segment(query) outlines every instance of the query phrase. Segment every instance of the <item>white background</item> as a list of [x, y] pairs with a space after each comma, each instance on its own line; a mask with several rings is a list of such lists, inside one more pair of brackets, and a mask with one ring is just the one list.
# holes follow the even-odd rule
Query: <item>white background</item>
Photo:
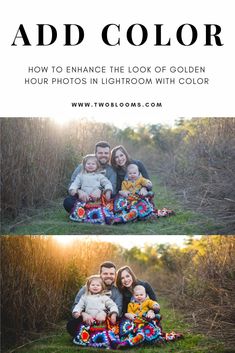
[[[171, 122], [180, 117], [228, 117], [234, 115], [234, 22], [233, 1], [187, 1], [131, 1], [78, 1], [31, 0], [13, 1], [7, 0], [1, 6], [1, 113], [1, 117], [54, 117], [62, 120], [70, 118], [90, 118], [114, 123], [120, 126], [134, 125], [140, 122]], [[84, 85], [43, 85], [24, 85], [24, 78], [29, 76], [27, 72], [28, 66], [95, 66], [99, 65], [132, 66], [206, 66], [206, 76], [210, 79], [210, 85], [130, 85]], [[117, 108], [100, 109], [96, 108], [80, 109], [71, 107], [71, 101], [80, 102], [162, 102], [162, 108], [149, 108], [131, 109]], [[175, 35], [177, 28], [184, 23], [192, 23], [198, 30], [198, 40], [192, 47], [184, 47], [177, 43]], [[142, 23], [148, 30], [149, 38], [143, 46], [131, 46], [126, 40], [126, 29], [134, 23]], [[83, 27], [85, 34], [84, 42], [77, 46], [64, 47], [64, 23], [78, 24]], [[57, 28], [58, 39], [52, 46], [37, 47], [37, 27], [39, 23], [50, 24]], [[101, 35], [102, 28], [109, 23], [121, 24], [121, 46], [109, 47], [102, 42]], [[222, 28], [221, 37], [224, 47], [205, 47], [205, 24], [219, 24]], [[171, 37], [171, 47], [154, 47], [155, 37], [154, 24], [163, 24], [163, 43]], [[18, 40], [17, 46], [11, 46], [20, 24], [24, 24], [27, 34], [32, 46], [26, 47], [21, 45], [22, 41]], [[38, 74], [30, 75], [35, 77], [43, 75]]]

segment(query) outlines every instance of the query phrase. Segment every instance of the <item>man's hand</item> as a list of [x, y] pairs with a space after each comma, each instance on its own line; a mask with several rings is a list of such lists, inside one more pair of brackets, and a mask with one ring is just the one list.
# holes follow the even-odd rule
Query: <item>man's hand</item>
[[111, 317], [110, 315], [110, 320], [112, 324], [116, 324], [117, 316], [117, 314], [116, 313], [112, 313]]
[[106, 190], [105, 196], [107, 201], [109, 201], [111, 198], [111, 192], [109, 189], [107, 192]]
[[72, 197], [73, 196], [75, 195], [77, 191], [75, 189], [71, 189], [70, 191], [69, 189], [69, 193]]
[[100, 312], [96, 315], [96, 319], [101, 322], [104, 322], [106, 319], [106, 314], [104, 312]]
[[73, 312], [72, 315], [75, 319], [79, 318], [81, 314], [80, 312]]
[[81, 190], [78, 190], [78, 197], [80, 201], [87, 202], [89, 201], [89, 195], [85, 192]]
[[91, 315], [88, 314], [83, 312], [82, 315], [83, 322], [87, 324], [87, 325], [91, 325], [95, 320], [94, 319]]
[[99, 189], [97, 189], [94, 191], [89, 195], [92, 200], [95, 201], [100, 199], [101, 195], [101, 190]]
[[147, 313], [146, 317], [150, 319], [153, 319], [155, 316], [155, 314], [153, 310], [149, 310]]

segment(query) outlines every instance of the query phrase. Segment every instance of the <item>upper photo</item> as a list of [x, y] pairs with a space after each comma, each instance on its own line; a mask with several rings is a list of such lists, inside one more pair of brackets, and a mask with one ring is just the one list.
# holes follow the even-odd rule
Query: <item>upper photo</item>
[[166, 235], [179, 234], [234, 234], [235, 228], [234, 216], [235, 206], [234, 152], [235, 118], [176, 118], [173, 123], [159, 122], [143, 123], [133, 126], [125, 124], [116, 124], [110, 112], [109, 122], [83, 118], [71, 119], [33, 117], [29, 118], [1, 118], [1, 234], [16, 235], [49, 235], [110, 234], [114, 235], [131, 234], [162, 234]]

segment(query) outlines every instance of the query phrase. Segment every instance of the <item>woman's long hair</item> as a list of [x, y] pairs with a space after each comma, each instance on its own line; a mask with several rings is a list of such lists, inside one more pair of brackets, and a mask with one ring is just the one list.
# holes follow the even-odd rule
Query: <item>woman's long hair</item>
[[129, 164], [130, 164], [132, 159], [131, 158], [127, 151], [124, 147], [125, 146], [120, 145], [115, 147], [114, 147], [111, 152], [111, 165], [116, 168], [120, 167], [116, 164], [115, 156], [116, 158], [116, 152], [119, 150], [125, 155], [127, 160], [125, 166], [125, 167]]
[[133, 280], [133, 282], [130, 289], [131, 289], [131, 292], [137, 283], [137, 278], [132, 269], [128, 266], [124, 266], [119, 269], [118, 269], [117, 273], [116, 284], [119, 290], [121, 291], [125, 288], [123, 285], [121, 280], [122, 272], [125, 270], [130, 274]]

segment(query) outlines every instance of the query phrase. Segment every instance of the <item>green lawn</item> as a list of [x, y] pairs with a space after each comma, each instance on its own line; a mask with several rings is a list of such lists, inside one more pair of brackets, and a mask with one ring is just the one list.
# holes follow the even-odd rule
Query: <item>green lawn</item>
[[181, 234], [219, 234], [218, 227], [214, 224], [213, 220], [201, 214], [183, 209], [179, 202], [174, 197], [174, 195], [163, 187], [155, 183], [154, 187], [155, 193], [155, 203], [158, 208], [166, 207], [174, 210], [176, 215], [171, 217], [159, 218], [155, 220], [140, 221], [123, 225], [114, 225], [116, 226], [86, 224], [76, 223], [69, 220], [68, 216], [63, 207], [63, 198], [50, 204], [47, 208], [43, 208], [32, 210], [30, 214], [25, 212], [12, 222], [3, 221], [1, 234], [28, 235], [26, 234], [55, 235], [84, 235], [88, 234], [92, 235], [103, 234], [117, 235], [128, 234], [146, 234], [150, 235], [159, 234]]
[[[183, 333], [184, 338], [174, 342], [169, 342], [163, 345], [155, 345], [138, 347], [126, 350], [126, 352], [133, 352], [154, 353], [152, 352], [167, 353], [171, 352], [180, 353], [209, 353], [214, 352], [212, 353], [232, 352], [225, 349], [223, 343], [212, 338], [199, 334], [192, 333], [192, 327], [188, 324], [185, 323], [181, 315], [173, 309], [168, 307], [166, 303], [160, 297], [161, 309], [163, 317], [162, 325], [165, 332], [171, 331], [172, 330]], [[8, 353], [38, 353], [36, 352], [45, 353], [70, 353], [78, 351], [82, 353], [95, 352], [105, 353], [108, 350], [100, 349], [82, 348], [73, 344], [71, 338], [65, 331], [65, 323], [62, 323], [57, 331], [46, 335], [36, 341], [14, 349], [8, 350]], [[108, 352], [114, 352], [116, 351], [110, 350]]]

